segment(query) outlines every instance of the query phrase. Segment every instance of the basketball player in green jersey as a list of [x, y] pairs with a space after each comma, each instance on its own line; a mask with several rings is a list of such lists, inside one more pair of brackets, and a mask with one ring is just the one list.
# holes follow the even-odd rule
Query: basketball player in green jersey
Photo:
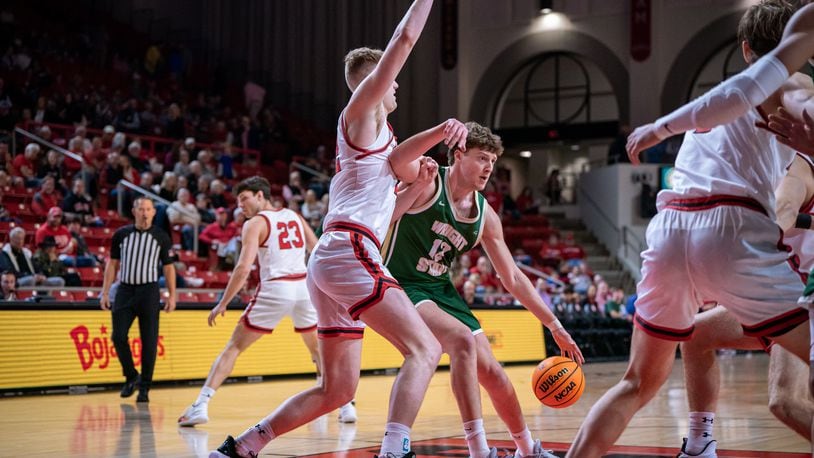
[[449, 271], [454, 259], [481, 243], [506, 289], [550, 329], [563, 354], [580, 363], [584, 362], [580, 349], [543, 301], [527, 277], [517, 267], [504, 240], [500, 219], [481, 194], [503, 149], [500, 138], [485, 127], [470, 121], [465, 153], [456, 147], [448, 152], [449, 165], [432, 174], [434, 164], [424, 160], [420, 180], [400, 191], [389, 235], [384, 245], [384, 258], [387, 266], [414, 304], [450, 358], [452, 386], [460, 410], [471, 455], [477, 456], [487, 451], [482, 419], [478, 381], [486, 389], [498, 414], [507, 426], [518, 448], [515, 457], [555, 457], [541, 448], [540, 441], [533, 441], [524, 419], [514, 388], [505, 372], [492, 353], [489, 343], [478, 322], [451, 282]]

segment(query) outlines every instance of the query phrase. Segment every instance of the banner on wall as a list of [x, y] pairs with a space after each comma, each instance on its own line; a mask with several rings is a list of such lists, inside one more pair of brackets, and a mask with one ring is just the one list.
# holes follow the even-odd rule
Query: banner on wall
[[[122, 383], [123, 377], [111, 339], [110, 315], [101, 311], [49, 310], [26, 311], [18, 310], [2, 310], [0, 314], [0, 391], [6, 390]], [[207, 326], [208, 310], [178, 310], [170, 314], [161, 314], [157, 360], [154, 381], [205, 379], [213, 362], [230, 337], [240, 311], [230, 309], [214, 328]], [[262, 338], [240, 356], [232, 373], [234, 377], [314, 373], [315, 368], [300, 336], [294, 332], [293, 323], [286, 317], [273, 333]], [[487, 337], [498, 360], [502, 362], [539, 361], [545, 357], [542, 326], [527, 310], [478, 310], [474, 313], [480, 319]], [[363, 340], [362, 370], [399, 368], [403, 358], [386, 340], [368, 328]], [[140, 367], [142, 346], [137, 326], [132, 326], [129, 341], [136, 365]], [[449, 361], [445, 355], [440, 364], [447, 365]]]
[[651, 0], [631, 0], [631, 31], [630, 35], [631, 39], [630, 48], [631, 55], [634, 60], [640, 62], [648, 59], [651, 52], [651, 25], [652, 21], [651, 8]]

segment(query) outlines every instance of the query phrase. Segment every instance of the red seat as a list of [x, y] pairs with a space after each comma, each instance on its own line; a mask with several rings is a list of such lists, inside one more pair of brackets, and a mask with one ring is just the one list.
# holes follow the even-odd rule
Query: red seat
[[198, 302], [211, 303], [215, 303], [217, 300], [217, 294], [215, 293], [210, 292], [208, 293], [196, 293], [198, 298]]
[[179, 293], [178, 297], [178, 301], [181, 302], [198, 302], [198, 297], [196, 293], [187, 291], [188, 292], [183, 292]]

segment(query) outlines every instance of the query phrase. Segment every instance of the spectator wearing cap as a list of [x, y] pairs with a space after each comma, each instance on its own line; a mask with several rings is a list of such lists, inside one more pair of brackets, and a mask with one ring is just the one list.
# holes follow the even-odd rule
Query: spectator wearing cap
[[101, 148], [107, 149], [112, 147], [113, 139], [116, 132], [115, 128], [111, 125], [107, 125], [103, 128], [103, 132], [101, 138]]
[[64, 286], [64, 280], [60, 277], [47, 277], [36, 270], [32, 258], [32, 252], [24, 246], [25, 232], [21, 227], [14, 227], [9, 234], [9, 243], [3, 246], [0, 256], [0, 270], [13, 272], [16, 277], [18, 286]]
[[37, 272], [41, 273], [49, 278], [63, 278], [65, 286], [81, 286], [81, 280], [77, 274], [68, 272], [64, 264], [60, 260], [57, 250], [57, 245], [53, 236], [46, 236], [42, 242], [38, 243], [38, 248], [32, 259]]
[[42, 216], [46, 216], [50, 209], [54, 207], [58, 207], [62, 200], [62, 196], [56, 188], [56, 182], [54, 177], [49, 175], [44, 177], [39, 191], [33, 196], [32, 209], [35, 215]]
[[13, 164], [12, 175], [23, 177], [24, 185], [27, 187], [35, 187], [39, 185], [39, 181], [36, 177], [36, 165], [38, 161], [38, 157], [41, 151], [39, 145], [35, 143], [29, 143], [26, 147], [22, 155], [18, 154], [14, 159], [12, 163]]
[[16, 278], [13, 272], [4, 270], [0, 275], [0, 300], [7, 301], [13, 301], [17, 300], [16, 289]]
[[49, 236], [53, 237], [55, 241], [58, 254], [63, 255], [69, 255], [75, 251], [76, 247], [75, 243], [67, 227], [63, 223], [63, 212], [61, 208], [55, 206], [48, 209], [46, 224], [41, 225], [36, 231], [35, 240], [37, 247]]
[[226, 253], [229, 242], [238, 234], [240, 230], [237, 226], [229, 224], [228, 217], [228, 212], [224, 207], [220, 207], [215, 210], [216, 216], [216, 221], [206, 226], [199, 236], [199, 240], [206, 246], [210, 246], [217, 254], [218, 258], [218, 268], [224, 270], [228, 268], [228, 264], [226, 261]]

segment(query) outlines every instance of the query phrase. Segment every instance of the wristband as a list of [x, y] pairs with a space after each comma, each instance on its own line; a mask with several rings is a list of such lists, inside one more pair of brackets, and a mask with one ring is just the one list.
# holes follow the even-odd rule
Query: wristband
[[558, 331], [564, 328], [559, 319], [555, 318], [555, 320], [550, 323], [548, 327], [551, 333], [552, 332], [553, 333]]

